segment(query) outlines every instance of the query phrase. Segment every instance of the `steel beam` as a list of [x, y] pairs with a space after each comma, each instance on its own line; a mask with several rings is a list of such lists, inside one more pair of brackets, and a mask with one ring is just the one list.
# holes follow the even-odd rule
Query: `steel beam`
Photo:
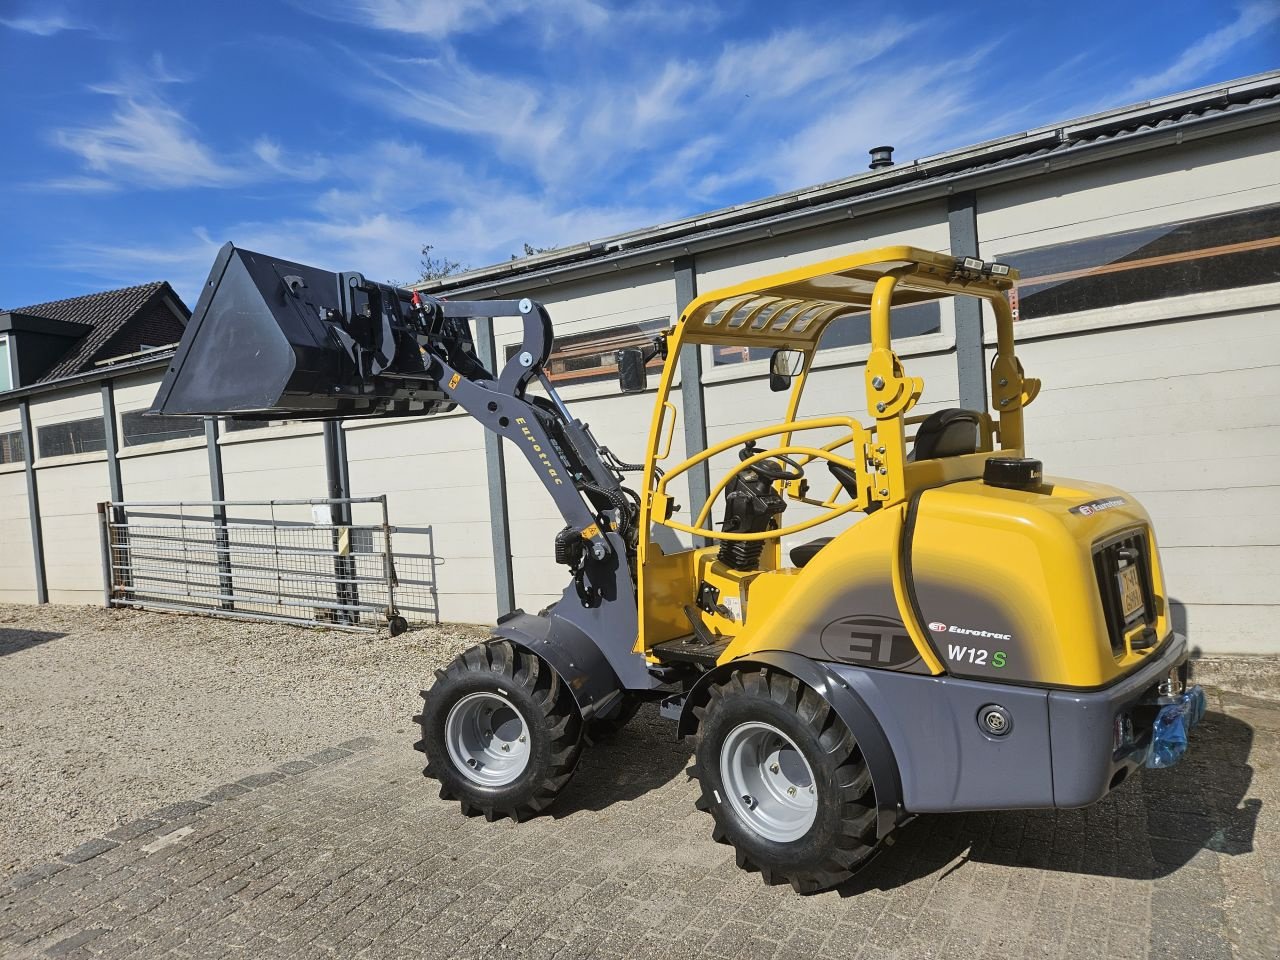
[[104, 428], [104, 440], [106, 449], [110, 495], [112, 501], [117, 503], [124, 500], [121, 470], [118, 455], [119, 448], [116, 424], [113, 383], [109, 379], [101, 384], [102, 413]]
[[[346, 608], [354, 608], [359, 602], [358, 589], [354, 583], [355, 565], [349, 553], [350, 545], [349, 529], [352, 523], [351, 490], [345, 434], [340, 420], [325, 420], [323, 430], [328, 497], [333, 501], [330, 505], [331, 521], [334, 527], [333, 538], [337, 603]], [[333, 613], [344, 624], [354, 623], [360, 615], [353, 609], [338, 609]], [[340, 528], [348, 528], [345, 539]]]
[[48, 602], [48, 593], [41, 518], [37, 479], [34, 467], [36, 451], [31, 422], [29, 400], [23, 399], [19, 405], [22, 441], [23, 445], [34, 568], [37, 603], [44, 604]]
[[[706, 449], [707, 443], [702, 367], [701, 345], [689, 344], [682, 347], [680, 362], [682, 399], [686, 456], [691, 456]], [[673, 265], [676, 293], [677, 316], [681, 314], [697, 295], [696, 263], [692, 255], [675, 258]], [[690, 510], [694, 516], [708, 498], [710, 490], [709, 464], [705, 461], [688, 470]], [[696, 545], [705, 545], [710, 541], [698, 536]]]
[[204, 421], [210, 487], [211, 509], [215, 530], [215, 538], [219, 571], [219, 590], [224, 599], [219, 602], [223, 610], [232, 610], [236, 607], [232, 598], [234, 591], [226, 508], [225, 479], [219, 441], [219, 421], [213, 417], [207, 417]]
[[[981, 302], [975, 297], [960, 296], [951, 299], [954, 305], [957, 375], [960, 406], [968, 410], [987, 411], [987, 368], [984, 345]], [[948, 218], [951, 253], [956, 256], [979, 257], [979, 247], [976, 216], [976, 193], [966, 192], [951, 197], [948, 203]]]
[[[487, 428], [484, 432], [486, 468], [490, 511], [491, 540], [496, 588], [497, 613], [500, 618], [516, 609], [507, 488], [506, 484], [504, 450], [501, 436]], [[496, 373], [498, 367], [493, 320], [489, 318], [476, 318], [474, 327], [478, 356], [485, 368]]]

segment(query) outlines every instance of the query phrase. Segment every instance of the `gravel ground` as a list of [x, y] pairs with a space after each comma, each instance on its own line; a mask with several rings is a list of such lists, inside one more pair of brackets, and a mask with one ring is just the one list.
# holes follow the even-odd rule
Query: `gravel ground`
[[193, 798], [212, 787], [357, 736], [408, 739], [422, 690], [433, 669], [488, 632], [470, 624], [422, 628], [396, 637], [91, 607], [0, 605], [0, 876], [56, 857], [87, 839], [159, 806]]

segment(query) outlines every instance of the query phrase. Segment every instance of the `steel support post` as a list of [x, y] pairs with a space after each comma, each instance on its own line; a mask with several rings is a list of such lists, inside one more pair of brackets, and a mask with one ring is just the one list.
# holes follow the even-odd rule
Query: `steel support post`
[[[486, 468], [490, 513], [491, 540], [496, 588], [497, 613], [501, 617], [516, 609], [507, 490], [506, 484], [504, 450], [501, 436], [491, 430], [484, 430]], [[479, 359], [486, 368], [496, 374], [498, 366], [492, 318], [476, 318], [474, 332]]]
[[[106, 450], [110, 496], [112, 502], [119, 504], [124, 500], [121, 466], [118, 458], [119, 447], [113, 384], [110, 380], [102, 382], [101, 389], [102, 412], [104, 428], [104, 441]], [[109, 549], [120, 546], [111, 535], [111, 525], [123, 526], [125, 519], [125, 509], [121, 506], [114, 506], [106, 515]], [[127, 591], [131, 584], [128, 562], [118, 564], [119, 574], [117, 578], [113, 572], [110, 588], [113, 594], [117, 585]]]
[[36, 451], [31, 421], [29, 401], [24, 399], [19, 404], [21, 433], [23, 446], [30, 526], [34, 568], [36, 600], [40, 604], [48, 603], [48, 589], [37, 479], [34, 467]]
[[233, 599], [234, 589], [227, 518], [224, 472], [219, 441], [219, 421], [213, 417], [207, 417], [204, 422], [211, 498], [213, 502], [211, 508], [215, 534], [215, 545], [219, 574], [220, 607], [225, 610], [234, 610], [235, 604]]
[[[686, 455], [691, 456], [706, 449], [707, 443], [702, 367], [701, 345], [690, 344], [683, 346], [680, 359], [681, 387]], [[692, 255], [675, 258], [673, 265], [677, 314], [681, 314], [697, 295], [696, 265]], [[709, 465], [705, 460], [688, 471], [690, 510], [694, 516], [708, 498], [710, 490]], [[705, 546], [709, 541], [703, 537], [697, 537], [694, 546]]]
[[[339, 604], [352, 609], [359, 603], [358, 589], [354, 582], [356, 570], [351, 553], [350, 529], [352, 522], [351, 493], [345, 435], [339, 420], [325, 420], [324, 425], [324, 441], [328, 496], [331, 500], [331, 521], [334, 525], [333, 540], [335, 563], [336, 593]], [[334, 611], [343, 623], [350, 624], [358, 621], [359, 613], [353, 609]]]
[[[960, 407], [971, 410], [986, 411], [988, 393], [981, 302], [976, 297], [959, 296], [951, 299], [954, 305], [957, 375]], [[978, 257], [979, 253], [976, 213], [976, 194], [971, 191], [951, 196], [948, 206], [948, 216], [951, 253], [955, 256]]]

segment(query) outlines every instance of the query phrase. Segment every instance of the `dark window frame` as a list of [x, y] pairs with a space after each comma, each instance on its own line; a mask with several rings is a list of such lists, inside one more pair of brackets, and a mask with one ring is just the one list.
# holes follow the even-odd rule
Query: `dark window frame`
[[26, 463], [26, 458], [21, 430], [0, 432], [0, 465]]
[[106, 430], [102, 416], [97, 416], [43, 425], [37, 428], [37, 444], [41, 458], [48, 458], [106, 451]]
[[1280, 282], [1280, 203], [1195, 218], [1191, 218], [1000, 254], [996, 259], [1019, 269], [1021, 276], [1010, 297], [1016, 321], [1025, 322], [1095, 310], [1117, 308], [1195, 294], [1223, 293], [1240, 288]]
[[[648, 346], [663, 331], [671, 327], [671, 318], [668, 316], [556, 337], [552, 351], [544, 368], [551, 383], [561, 386], [602, 383], [617, 379], [618, 374], [617, 353], [622, 349]], [[508, 362], [521, 349], [518, 343], [504, 345], [503, 354]], [[662, 357], [655, 357], [647, 364], [650, 370], [661, 370], [663, 363]]]
[[[204, 436], [204, 422], [202, 418], [186, 417], [152, 416], [145, 410], [124, 412], [121, 416], [121, 436], [123, 447], [134, 447], [180, 439], [187, 439]], [[137, 427], [143, 428], [140, 432]]]

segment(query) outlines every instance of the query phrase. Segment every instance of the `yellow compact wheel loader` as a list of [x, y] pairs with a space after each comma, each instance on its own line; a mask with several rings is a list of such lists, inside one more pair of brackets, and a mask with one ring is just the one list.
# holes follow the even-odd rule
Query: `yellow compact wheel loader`
[[[567, 524], [547, 549], [571, 576], [562, 598], [541, 613], [512, 612], [499, 619], [492, 641], [472, 647], [437, 673], [418, 719], [427, 772], [466, 814], [524, 819], [546, 808], [570, 779], [583, 749], [627, 722], [645, 700], [697, 740], [692, 769], [716, 839], [734, 845], [739, 865], [806, 893], [839, 885], [870, 859], [908, 818], [921, 813], [1084, 806], [1100, 799], [1138, 768], [1176, 763], [1204, 709], [1203, 692], [1187, 683], [1187, 641], [1173, 631], [1151, 520], [1131, 494], [1098, 483], [1047, 476], [1025, 448], [1023, 411], [1040, 390], [1015, 357], [1013, 320], [1006, 296], [1017, 276], [1008, 266], [898, 245], [847, 256], [701, 295], [650, 348], [619, 352], [622, 389], [644, 390], [647, 363], [665, 357], [643, 464], [624, 464], [568, 411], [544, 370], [554, 340], [547, 311], [534, 301], [446, 301], [228, 246], [220, 254], [153, 409], [164, 414], [323, 418], [427, 414], [459, 407], [522, 450]], [[892, 346], [894, 308], [957, 296], [984, 300], [997, 326], [989, 411], [946, 408], [914, 415], [925, 384], [908, 374]], [[677, 462], [671, 452], [678, 411], [670, 396], [682, 347], [704, 345], [769, 357], [768, 387], [787, 396], [784, 413]], [[865, 365], [865, 414], [799, 415], [818, 345], [830, 324], [870, 321], [870, 353]], [[501, 370], [488, 368], [477, 353], [471, 318], [520, 317], [523, 342]], [[714, 468], [711, 494], [684, 517], [673, 497], [682, 477], [708, 462]]]

